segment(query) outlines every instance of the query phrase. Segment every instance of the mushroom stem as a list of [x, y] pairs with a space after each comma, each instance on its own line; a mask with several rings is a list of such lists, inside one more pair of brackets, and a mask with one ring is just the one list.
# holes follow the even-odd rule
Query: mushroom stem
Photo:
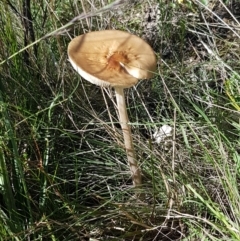
[[124, 89], [121, 87], [115, 87], [116, 98], [118, 109], [119, 115], [119, 119], [120, 123], [123, 133], [125, 147], [128, 161], [132, 177], [132, 179], [134, 187], [140, 186], [142, 183], [142, 181], [140, 169], [138, 166], [134, 149], [130, 125], [128, 123], [129, 121], [127, 112], [126, 107], [124, 92]]

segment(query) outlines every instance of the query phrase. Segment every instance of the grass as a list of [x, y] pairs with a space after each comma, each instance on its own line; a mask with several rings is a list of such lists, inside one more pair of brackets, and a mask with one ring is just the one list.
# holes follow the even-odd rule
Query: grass
[[[239, 5], [237, 1], [173, 1], [155, 0], [124, 4], [120, 1], [81, 1], [77, 3], [70, 1], [32, 2], [30, 6], [34, 35], [23, 20], [22, 2], [14, 1], [3, 1], [0, 7], [0, 136], [0, 240], [190, 240], [240, 240], [239, 174], [240, 170], [239, 139], [240, 130], [239, 119], [240, 102], [239, 71], [239, 16], [234, 12]], [[134, 192], [124, 150], [122, 146], [122, 137], [113, 103], [114, 95], [111, 89], [103, 90], [81, 79], [68, 63], [66, 50], [71, 37], [89, 31], [114, 28], [129, 31], [143, 37], [151, 44], [159, 59], [155, 77], [149, 81], [140, 81], [137, 86], [126, 91], [136, 151], [143, 174], [145, 199], [141, 201], [134, 199]], [[165, 123], [173, 128], [172, 136], [157, 144], [152, 135]]]

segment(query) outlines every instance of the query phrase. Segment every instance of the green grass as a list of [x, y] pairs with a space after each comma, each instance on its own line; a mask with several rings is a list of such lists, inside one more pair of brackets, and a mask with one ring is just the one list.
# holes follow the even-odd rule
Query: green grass
[[[239, 151], [240, 137], [239, 113], [240, 109], [239, 60], [239, 32], [237, 15], [230, 15], [224, 7], [233, 13], [238, 3], [233, 1], [207, 1], [204, 6], [201, 1], [169, 1], [159, 0], [143, 1], [128, 5], [115, 1], [56, 1], [48, 3], [44, 1], [32, 2], [31, 9], [34, 38], [24, 29], [22, 3], [16, 0], [8, 1], [4, 0], [0, 7], [0, 211], [0, 240], [186, 240], [240, 240], [240, 197], [239, 192], [240, 156]], [[121, 134], [114, 105], [114, 93], [92, 85], [76, 74], [67, 59], [67, 46], [73, 36], [100, 29], [118, 29], [132, 32], [148, 40], [158, 56], [158, 69], [153, 80], [141, 81], [136, 87], [126, 90], [129, 112], [136, 151], [143, 175], [145, 200], [135, 199]], [[157, 145], [152, 134], [165, 123], [173, 128], [173, 135]], [[154, 24], [147, 25], [148, 15]]]

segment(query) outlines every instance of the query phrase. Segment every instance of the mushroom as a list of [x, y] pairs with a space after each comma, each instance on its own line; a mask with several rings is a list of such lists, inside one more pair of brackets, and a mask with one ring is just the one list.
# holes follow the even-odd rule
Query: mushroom
[[83, 78], [92, 83], [104, 87], [112, 87], [115, 89], [117, 105], [119, 114], [119, 119], [123, 133], [125, 147], [132, 178], [133, 184], [135, 187], [139, 187], [142, 183], [141, 172], [136, 159], [126, 106], [124, 92], [124, 88], [128, 88], [131, 87], [137, 83], [139, 79], [147, 79], [152, 77], [154, 72], [156, 69], [156, 57], [151, 47], [144, 41], [140, 38], [127, 32], [115, 30], [104, 30], [100, 31], [92, 32], [75, 37], [68, 45], [68, 54], [69, 60], [73, 67]]

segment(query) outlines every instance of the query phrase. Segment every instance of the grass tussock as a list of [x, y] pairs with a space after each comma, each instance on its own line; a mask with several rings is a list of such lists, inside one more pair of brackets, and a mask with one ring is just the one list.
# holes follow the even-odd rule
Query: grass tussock
[[[0, 240], [132, 240], [240, 240], [240, 197], [239, 193], [240, 163], [240, 126], [239, 122], [240, 100], [240, 55], [239, 2], [234, 0], [184, 1], [146, 0], [138, 1], [26, 1], [4, 0], [0, 7], [0, 204]], [[126, 90], [128, 109], [137, 154], [143, 177], [143, 201], [135, 198], [114, 103], [114, 94], [111, 89], [102, 89], [87, 82], [74, 72], [67, 59], [66, 47], [73, 36], [103, 29], [119, 29], [139, 35], [151, 45], [158, 57], [158, 69], [154, 78], [149, 81], [141, 81], [133, 88]], [[153, 135], [164, 125], [172, 127], [170, 134], [157, 143]]]

